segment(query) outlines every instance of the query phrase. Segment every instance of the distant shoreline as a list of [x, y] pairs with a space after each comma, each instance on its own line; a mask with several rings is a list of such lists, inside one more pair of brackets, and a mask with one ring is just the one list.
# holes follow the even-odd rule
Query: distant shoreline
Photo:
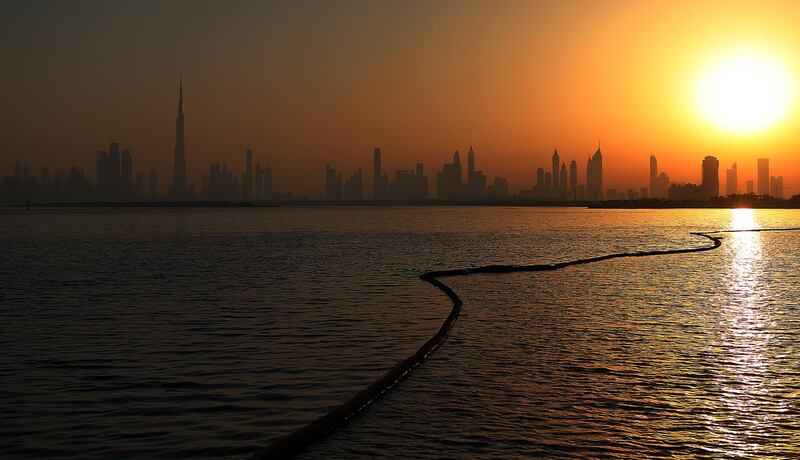
[[747, 195], [731, 197], [721, 197], [706, 201], [667, 201], [655, 199], [601, 201], [531, 201], [527, 200], [467, 201], [441, 201], [437, 200], [415, 201], [337, 201], [303, 200], [273, 202], [229, 201], [162, 201], [108, 202], [97, 201], [87, 202], [35, 202], [14, 204], [8, 203], [0, 204], [0, 208], [12, 209], [41, 208], [265, 208], [315, 206], [332, 207], [340, 206], [355, 207], [380, 206], [396, 207], [409, 206], [468, 206], [539, 207], [570, 207], [596, 209], [679, 209], [683, 208], [696, 209], [722, 209], [741, 208], [764, 209], [800, 209], [800, 199], [782, 199]]

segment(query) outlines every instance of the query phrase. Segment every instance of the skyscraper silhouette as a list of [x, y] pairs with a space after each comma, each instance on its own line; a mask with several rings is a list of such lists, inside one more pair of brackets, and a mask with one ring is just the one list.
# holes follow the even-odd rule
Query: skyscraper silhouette
[[148, 194], [150, 199], [154, 200], [158, 198], [158, 187], [157, 172], [153, 166], [150, 170], [148, 178]]
[[570, 164], [569, 172], [570, 176], [569, 181], [570, 181], [569, 194], [569, 198], [572, 200], [577, 200], [577, 193], [578, 179], [577, 164], [573, 157], [573, 159]]
[[170, 199], [177, 201], [187, 200], [188, 196], [188, 191], [186, 179], [185, 139], [184, 132], [184, 103], [182, 87], [182, 77], [179, 82], [179, 90], [178, 115], [176, 121], [176, 142], [174, 150], [173, 180], [170, 192]]
[[559, 180], [559, 173], [560, 159], [556, 148], [552, 156], [552, 170], [551, 174], [552, 178], [552, 190], [554, 197], [558, 197], [560, 189]]
[[487, 177], [480, 171], [476, 171], [475, 166], [476, 161], [475, 157], [475, 153], [471, 145], [468, 151], [468, 168], [466, 192], [465, 196], [471, 198], [477, 198], [485, 195], [487, 187]]
[[658, 167], [657, 160], [654, 154], [651, 154], [649, 161], [649, 193], [652, 198], [662, 198], [662, 192], [659, 188], [658, 179]]
[[359, 201], [363, 199], [362, 169], [359, 169], [344, 181], [342, 196], [344, 200], [353, 201]]
[[115, 142], [111, 142], [109, 147], [108, 170], [109, 195], [106, 198], [113, 200], [118, 200], [120, 196], [121, 161], [119, 144]]
[[273, 170], [268, 164], [264, 171], [264, 198], [268, 200], [273, 198]]
[[537, 176], [536, 182], [535, 189], [539, 195], [538, 198], [542, 198], [548, 192], [545, 188], [545, 172], [543, 167], [537, 167], [536, 178]]
[[726, 170], [726, 195], [734, 195], [738, 193], [738, 176], [737, 165], [734, 161], [730, 169]]
[[253, 187], [254, 183], [253, 176], [253, 151], [251, 147], [249, 147], [246, 152], [246, 160], [245, 171], [243, 175], [242, 182], [242, 200], [251, 200], [253, 197]]
[[462, 171], [459, 152], [455, 151], [452, 163], [446, 163], [443, 167], [441, 171], [437, 173], [437, 198], [441, 200], [444, 199], [457, 199], [463, 197]]
[[326, 165], [326, 192], [325, 199], [329, 201], [337, 201], [341, 200], [342, 194], [342, 178], [341, 174], [337, 174], [336, 170], [328, 165]]
[[708, 199], [719, 196], [719, 163], [718, 159], [712, 156], [706, 156], [702, 163], [702, 177], [701, 190], [702, 188], [703, 199]]
[[133, 173], [132, 156], [130, 151], [126, 149], [122, 151], [120, 171], [120, 183], [121, 185], [120, 198], [124, 200], [129, 200], [133, 198]]
[[254, 170], [254, 176], [253, 180], [254, 186], [254, 200], [263, 200], [264, 193], [263, 178], [263, 171], [261, 167], [260, 163], [256, 163]]
[[475, 171], [475, 155], [472, 146], [470, 146], [468, 152], [468, 174], [467, 178], [468, 182]]
[[757, 160], [757, 193], [760, 195], [767, 195], [770, 193], [769, 184], [770, 175], [769, 174], [769, 159], [762, 158]]
[[375, 148], [373, 152], [373, 200], [384, 200], [388, 198], [388, 190], [389, 186], [388, 181], [388, 176], [382, 172], [381, 153], [380, 148]]
[[775, 198], [783, 199], [784, 198], [783, 194], [784, 186], [783, 176], [770, 176], [770, 195]]
[[[598, 145], [598, 148], [592, 157], [591, 156], [587, 162], [587, 164], [586, 198], [591, 201], [603, 201], [603, 178], [602, 153]], [[615, 199], [615, 197], [611, 197], [610, 199]]]

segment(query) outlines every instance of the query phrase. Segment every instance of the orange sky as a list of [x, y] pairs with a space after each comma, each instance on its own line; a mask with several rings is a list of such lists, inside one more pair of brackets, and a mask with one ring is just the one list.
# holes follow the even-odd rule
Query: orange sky
[[649, 154], [654, 153], [672, 180], [699, 182], [701, 157], [711, 153], [720, 159], [723, 190], [725, 168], [738, 161], [740, 186], [755, 176], [756, 157], [770, 157], [772, 175], [784, 174], [789, 194], [800, 193], [798, 109], [794, 105], [786, 118], [765, 131], [747, 135], [732, 134], [711, 125], [697, 114], [693, 94], [694, 84], [704, 66], [716, 56], [742, 46], [764, 51], [780, 60], [796, 83], [800, 77], [800, 5], [795, 2], [629, 2], [615, 1], [505, 2], [463, 1], [392, 4], [384, 2], [316, 2], [268, 6], [260, 2], [36, 2], [4, 3], [0, 26], [0, 48], [5, 61], [0, 77], [0, 171], [7, 176], [13, 161], [28, 158], [35, 171], [45, 165], [62, 170], [77, 162], [93, 176], [96, 151], [105, 148], [109, 135], [134, 151], [135, 170], [157, 166], [164, 191], [171, 173], [178, 72], [184, 74], [189, 181], [196, 184], [210, 161], [224, 161], [241, 173], [247, 143], [253, 143], [257, 159], [273, 165], [277, 190], [316, 197], [322, 190], [326, 162], [347, 175], [358, 167], [370, 171], [372, 147], [382, 147], [385, 169], [410, 168], [422, 160], [435, 190], [434, 173], [454, 152], [474, 145], [479, 168], [491, 176], [507, 176], [513, 190], [530, 188], [537, 166], [547, 165], [554, 146], [566, 160], [577, 158], [582, 183], [585, 179], [585, 159], [601, 139], [607, 187], [646, 187]]

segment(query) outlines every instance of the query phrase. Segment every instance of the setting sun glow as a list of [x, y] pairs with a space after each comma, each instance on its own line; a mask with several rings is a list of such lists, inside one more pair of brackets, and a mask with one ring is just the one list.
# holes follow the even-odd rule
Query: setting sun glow
[[790, 75], [777, 60], [767, 55], [749, 51], [744, 51], [725, 55], [711, 62], [698, 81], [696, 99], [700, 113], [710, 122], [719, 128], [738, 133], [750, 133], [768, 128], [786, 116], [793, 102], [793, 87]]

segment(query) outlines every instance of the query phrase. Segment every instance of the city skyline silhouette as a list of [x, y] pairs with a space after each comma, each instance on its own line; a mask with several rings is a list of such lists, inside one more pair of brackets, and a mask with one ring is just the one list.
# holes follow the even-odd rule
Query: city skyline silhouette
[[457, 458], [800, 458], [800, 339], [797, 310], [800, 237], [800, 2], [787, 0], [596, 1], [446, 0], [431, 2], [208, 0], [5, 0], [0, 3], [0, 287], [0, 442], [3, 460], [91, 458], [261, 459]]
[[[492, 184], [487, 184], [487, 176], [481, 171], [475, 171], [475, 153], [472, 146], [468, 148], [466, 177], [462, 173], [460, 154], [456, 149], [451, 163], [445, 163], [441, 171], [435, 174], [435, 196], [429, 193], [429, 178], [424, 173], [424, 163], [417, 163], [415, 170], [396, 170], [392, 181], [382, 170], [382, 155], [379, 146], [373, 150], [372, 196], [366, 195], [360, 167], [345, 182], [331, 165], [325, 165], [324, 193], [316, 201], [342, 202], [371, 200], [378, 201], [425, 202], [434, 197], [438, 202], [456, 201], [487, 202], [498, 201], [568, 202], [631, 201], [653, 199], [668, 201], [707, 201], [721, 196], [719, 182], [719, 160], [709, 155], [703, 160], [700, 184], [670, 182], [665, 172], [658, 174], [655, 154], [650, 156], [649, 184], [638, 188], [603, 188], [603, 155], [598, 141], [597, 150], [587, 159], [584, 182], [579, 181], [577, 162], [572, 158], [568, 177], [566, 162], [561, 162], [557, 147], [553, 152], [551, 172], [539, 166], [533, 187], [521, 187], [518, 192], [510, 193], [508, 178], [496, 176]], [[134, 174], [132, 153], [127, 148], [120, 153], [119, 143], [111, 141], [108, 150], [97, 153], [95, 183], [77, 166], [71, 167], [69, 173], [55, 172], [52, 184], [50, 168], [43, 167], [38, 178], [31, 174], [28, 162], [15, 162], [12, 175], [3, 178], [0, 198], [7, 203], [32, 202], [125, 202], [148, 201], [191, 202], [218, 202], [295, 201], [294, 192], [280, 193], [273, 191], [273, 169], [267, 164], [262, 171], [261, 162], [253, 163], [253, 149], [250, 145], [245, 152], [244, 172], [238, 177], [225, 163], [211, 162], [207, 174], [200, 175], [198, 187], [187, 175], [183, 79], [179, 76], [174, 152], [172, 166], [172, 178], [166, 198], [160, 193], [156, 168], [150, 167], [145, 191], [144, 171]], [[783, 176], [769, 176], [769, 159], [761, 158], [758, 162], [757, 192], [760, 196], [784, 199], [785, 191]], [[734, 161], [730, 170], [726, 170], [726, 196], [754, 194], [749, 179], [746, 193], [739, 193], [737, 165]], [[301, 200], [310, 200], [306, 195]]]
[[[108, 136], [133, 152], [146, 175], [152, 166], [160, 173], [159, 187], [170, 187], [174, 156], [175, 90], [181, 73], [186, 93], [186, 141], [187, 179], [199, 190], [201, 177], [213, 162], [225, 163], [238, 174], [244, 167], [244, 150], [252, 145], [256, 161], [276, 170], [275, 189], [311, 198], [324, 196], [324, 164], [349, 173], [370, 167], [369, 151], [381, 147], [389, 174], [423, 163], [431, 175], [458, 149], [464, 155], [471, 144], [481, 156], [482, 171], [508, 180], [512, 193], [536, 183], [536, 168], [546, 163], [555, 147], [566, 161], [574, 158], [581, 170], [600, 137], [606, 158], [603, 187], [624, 190], [650, 185], [638, 179], [649, 172], [646, 158], [654, 153], [674, 183], [700, 183], [698, 160], [713, 154], [726, 169], [736, 161], [740, 178], [755, 181], [757, 158], [768, 158], [783, 177], [788, 196], [798, 193], [800, 164], [793, 153], [800, 147], [794, 111], [772, 128], [748, 135], [727, 132], [705, 122], [695, 111], [691, 87], [708, 50], [701, 48], [682, 57], [675, 50], [693, 50], [690, 43], [714, 36], [721, 40], [740, 28], [708, 19], [713, 5], [677, 6], [663, 17], [664, 27], [632, 31], [660, 52], [653, 55], [618, 37], [617, 22], [648, 14], [635, 2], [614, 8], [583, 2], [566, 2], [563, 6], [508, 4], [489, 19], [478, 4], [397, 8], [394, 17], [376, 7], [342, 6], [337, 14], [327, 5], [240, 5], [226, 10], [217, 2], [152, 4], [87, 2], [69, 7], [51, 0], [34, 6], [12, 1], [4, 18], [3, 39], [10, 61], [2, 78], [5, 88], [4, 136], [0, 140], [0, 174], [10, 177], [14, 163], [28, 161], [32, 169], [68, 172], [73, 165], [90, 173], [96, 151], [107, 148]], [[755, 41], [753, 46], [782, 48], [798, 42], [791, 32], [778, 28], [770, 40]], [[710, 26], [669, 44], [680, 19], [691, 23], [706, 21]], [[784, 24], [786, 15], [766, 12], [744, 30], [754, 34], [766, 23]], [[569, 23], [585, 34], [558, 34], [558, 24]], [[505, 51], [498, 57], [479, 44], [483, 41]], [[548, 36], [559, 36], [563, 46], [543, 46]], [[735, 9], [743, 15], [758, 8], [743, 3]], [[440, 34], [444, 30], [474, 30], [474, 34]], [[210, 18], [227, 17], [224, 29]], [[412, 24], [421, 24], [420, 39], [413, 34]], [[311, 31], [301, 41], [300, 25]], [[371, 187], [371, 174], [364, 174], [365, 187]], [[420, 48], [419, 40], [428, 38], [430, 46]], [[499, 23], [508, 25], [505, 33], [497, 32]], [[147, 30], [148, 40], [135, 40]], [[608, 37], [599, 30], [614, 30]]]

